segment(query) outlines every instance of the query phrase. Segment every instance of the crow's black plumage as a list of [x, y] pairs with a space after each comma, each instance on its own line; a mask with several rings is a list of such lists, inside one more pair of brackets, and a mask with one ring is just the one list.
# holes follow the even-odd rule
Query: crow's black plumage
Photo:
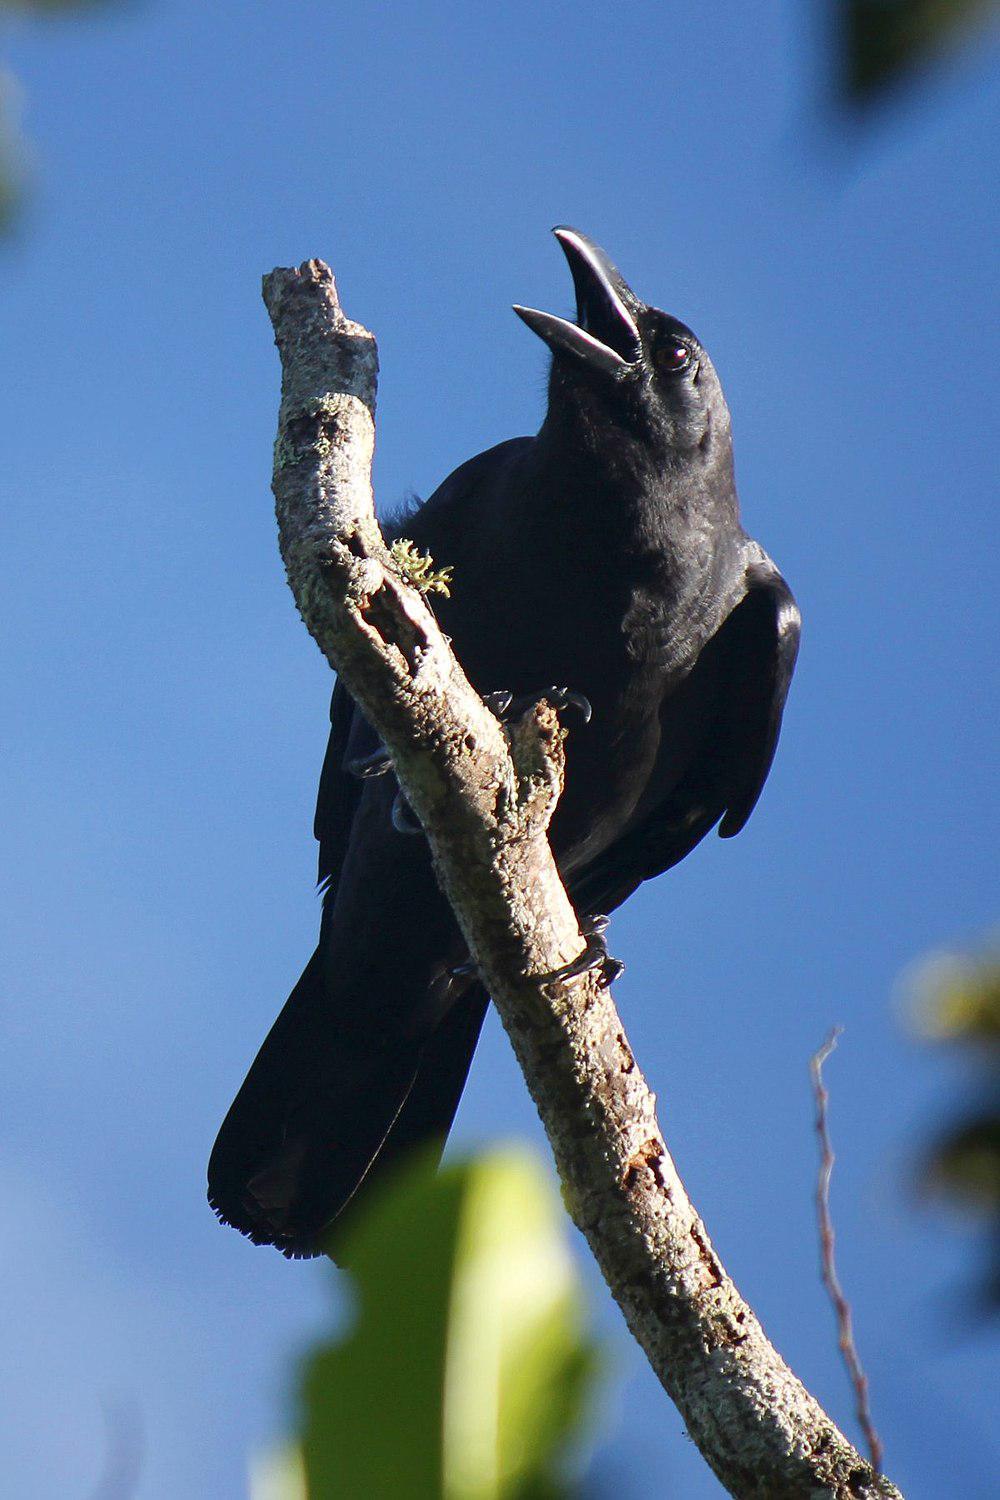
[[[558, 683], [585, 695], [593, 709], [589, 723], [570, 723], [565, 789], [550, 832], [559, 867], [581, 916], [611, 912], [640, 884], [681, 860], [717, 823], [724, 838], [740, 831], [756, 802], [771, 764], [798, 643], [799, 617], [792, 595], [771, 560], [739, 526], [729, 415], [715, 369], [690, 329], [638, 300], [602, 251], [575, 230], [558, 229], [576, 287], [577, 323], [519, 307], [516, 312], [553, 350], [547, 415], [537, 436], [505, 442], [462, 465], [404, 525], [409, 538], [453, 569], [452, 596], [435, 607], [473, 684], [484, 694], [503, 688], [528, 697]], [[437, 887], [424, 839], [401, 832], [392, 819], [395, 779], [354, 774], [378, 743], [342, 687], [336, 687], [316, 813], [324, 903], [319, 945], [263, 1046], [223, 1125], [209, 1167], [209, 1199], [225, 1222], [292, 1255], [312, 1254], [361, 1183], [412, 1146], [446, 1135], [455, 1113], [488, 1001], [474, 978], [449, 975], [466, 955], [454, 919]]]

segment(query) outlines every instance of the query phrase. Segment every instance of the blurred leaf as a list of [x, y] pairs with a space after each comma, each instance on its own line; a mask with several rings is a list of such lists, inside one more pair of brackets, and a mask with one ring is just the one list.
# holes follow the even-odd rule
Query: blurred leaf
[[[24, 195], [26, 146], [20, 130], [21, 90], [15, 78], [7, 71], [0, 69], [0, 234], [9, 229]], [[0, 11], [39, 15], [53, 15], [64, 12], [90, 11], [107, 4], [109, 0], [0, 0]]]
[[19, 126], [21, 109], [21, 90], [15, 78], [7, 70], [0, 69], [0, 231], [7, 228], [13, 217], [22, 196], [24, 172], [24, 148]]
[[445, 1490], [448, 1500], [490, 1500], [494, 1497], [565, 1494], [553, 1477], [551, 1461], [580, 1424], [596, 1363], [594, 1348], [581, 1338], [579, 1301], [575, 1273], [560, 1228], [561, 1210], [543, 1174], [529, 1157], [510, 1153], [490, 1155], [468, 1172], [451, 1306], [444, 1414]]
[[916, 1023], [926, 1036], [936, 1040], [957, 1040], [990, 1046], [1000, 1043], [1000, 953], [988, 950], [982, 954], [937, 953], [922, 961], [909, 974], [906, 982], [913, 999]]
[[434, 1496], [442, 1493], [441, 1406], [446, 1364], [449, 1303], [465, 1187], [463, 1176], [453, 1171], [442, 1175], [435, 1192], [429, 1169], [402, 1178], [371, 1210], [340, 1257], [353, 1273], [361, 1305], [358, 1323], [345, 1341], [318, 1351], [309, 1362], [304, 1381], [306, 1416], [303, 1444], [311, 1500], [365, 1495]]
[[391, 1497], [400, 1500], [563, 1500], [571, 1494], [564, 1463], [592, 1390], [597, 1362], [594, 1346], [582, 1332], [581, 1306], [574, 1267], [561, 1230], [561, 1208], [533, 1158], [509, 1149], [436, 1173], [429, 1167], [412, 1168], [375, 1202], [337, 1253], [353, 1276], [359, 1300], [358, 1322], [344, 1339], [315, 1353], [307, 1364], [303, 1386], [306, 1413], [302, 1444], [309, 1500]]
[[293, 1446], [278, 1449], [260, 1457], [251, 1464], [249, 1492], [251, 1500], [308, 1500], [305, 1473], [301, 1452]]
[[986, 1220], [987, 1242], [991, 1263], [985, 1278], [985, 1301], [995, 1310], [1000, 1310], [1000, 957], [994, 944], [979, 953], [949, 953], [933, 955], [916, 966], [905, 981], [918, 1029], [931, 1040], [961, 1045], [974, 1066], [971, 1102], [965, 1105], [961, 1117], [940, 1132], [924, 1153], [921, 1169], [922, 1186]]
[[839, 87], [850, 103], [867, 104], [885, 88], [957, 40], [979, 16], [992, 8], [991, 0], [838, 0]]
[[930, 1184], [960, 1200], [971, 1208], [1000, 1215], [1000, 1114], [985, 1114], [953, 1128], [943, 1135], [928, 1158], [927, 1175]]

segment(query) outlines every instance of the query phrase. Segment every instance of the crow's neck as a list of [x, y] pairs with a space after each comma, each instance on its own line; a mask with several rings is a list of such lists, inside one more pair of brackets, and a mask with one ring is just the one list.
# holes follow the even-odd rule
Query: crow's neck
[[616, 533], [624, 544], [654, 550], [686, 545], [688, 538], [736, 532], [740, 523], [729, 434], [702, 448], [683, 453], [606, 420], [598, 424], [576, 405], [560, 403], [551, 407], [534, 445], [531, 462], [545, 496], [545, 510], [575, 529], [596, 525], [613, 546]]

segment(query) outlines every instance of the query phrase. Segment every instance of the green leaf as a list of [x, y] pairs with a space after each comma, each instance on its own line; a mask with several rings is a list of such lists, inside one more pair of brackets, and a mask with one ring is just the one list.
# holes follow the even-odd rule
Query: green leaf
[[595, 1347], [582, 1331], [581, 1301], [556, 1195], [533, 1157], [508, 1149], [435, 1173], [426, 1164], [410, 1170], [376, 1200], [337, 1252], [354, 1279], [359, 1303], [357, 1321], [345, 1338], [314, 1353], [305, 1369], [302, 1449], [309, 1500], [391, 1496], [396, 1500], [567, 1500], [572, 1491], [565, 1463], [588, 1406], [597, 1366]]
[[535, 1162], [520, 1153], [494, 1153], [468, 1171], [451, 1305], [444, 1408], [445, 1494], [448, 1500], [498, 1500], [502, 1497], [565, 1494], [552, 1461], [580, 1423], [595, 1365], [594, 1350], [581, 1339], [579, 1299], [573, 1265], [558, 1226], [559, 1206]]

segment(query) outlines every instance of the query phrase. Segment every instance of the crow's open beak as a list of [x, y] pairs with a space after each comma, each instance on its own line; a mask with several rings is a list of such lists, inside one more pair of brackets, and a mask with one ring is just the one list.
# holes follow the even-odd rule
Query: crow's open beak
[[613, 264], [599, 247], [576, 230], [561, 225], [553, 231], [565, 254], [573, 277], [577, 303], [577, 323], [533, 309], [515, 305], [514, 310], [531, 329], [548, 344], [556, 355], [570, 354], [607, 375], [621, 375], [634, 368], [641, 357], [641, 341], [634, 314], [640, 304]]

